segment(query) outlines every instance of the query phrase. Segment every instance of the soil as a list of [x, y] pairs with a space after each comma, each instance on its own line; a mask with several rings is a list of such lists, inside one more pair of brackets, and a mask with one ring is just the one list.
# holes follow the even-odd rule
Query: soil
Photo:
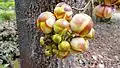
[[[90, 43], [90, 49], [88, 53], [89, 53], [89, 56], [87, 58], [91, 59], [89, 60], [93, 59], [95, 61], [91, 63], [97, 64], [93, 66], [98, 66], [99, 64], [103, 64], [104, 66], [105, 67], [96, 67], [98, 68], [120, 68], [120, 22], [116, 22], [116, 23], [109, 24], [103, 23], [96, 23], [95, 28], [96, 32], [95, 39], [91, 40]], [[95, 67], [93, 67], [95, 68], [97, 68]]]
[[[79, 54], [75, 55], [72, 56], [72, 61], [69, 56], [68, 61], [68, 63], [71, 63], [68, 65], [72, 65], [69, 67], [62, 67], [65, 68], [120, 68], [120, 20], [116, 20], [116, 22], [114, 23], [108, 23], [110, 24], [103, 22], [99, 22], [95, 23], [95, 26], [94, 27], [96, 31], [95, 38], [91, 40], [90, 41], [89, 51], [85, 53], [82, 55]], [[120, 11], [115, 12], [120, 14]], [[66, 61], [65, 64], [67, 63]]]
[[[96, 22], [98, 23], [95, 23], [95, 27], [94, 27], [96, 31], [95, 38], [92, 40], [90, 40], [90, 45], [89, 52], [87, 52], [84, 54], [85, 58], [89, 61], [89, 63], [86, 67], [85, 65], [85, 68], [120, 68], [120, 21], [117, 21], [114, 23], [109, 24], [100, 22], [101, 23]], [[120, 13], [118, 10], [117, 13]], [[84, 68], [83, 66], [82, 68]]]

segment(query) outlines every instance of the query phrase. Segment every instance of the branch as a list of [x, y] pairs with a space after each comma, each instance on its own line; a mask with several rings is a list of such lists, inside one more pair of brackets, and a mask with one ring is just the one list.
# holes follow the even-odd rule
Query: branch
[[83, 14], [87, 9], [88, 9], [90, 4], [92, 0], [90, 0], [84, 8]]
[[73, 7], [71, 8], [79, 11], [79, 13], [82, 12], [84, 13], [89, 7], [88, 7], [91, 2], [92, 1], [94, 0], [90, 0], [86, 5], [85, 7], [80, 9], [78, 8]]
[[85, 8], [78, 9], [80, 8], [73, 7], [71, 8], [79, 11], [83, 11], [84, 9]]

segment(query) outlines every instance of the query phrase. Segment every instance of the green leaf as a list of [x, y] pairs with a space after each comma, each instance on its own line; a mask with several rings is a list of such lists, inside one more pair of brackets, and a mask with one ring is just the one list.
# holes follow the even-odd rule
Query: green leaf
[[9, 11], [1, 10], [0, 13], [0, 19], [3, 20], [12, 20], [13, 18], [13, 21], [16, 17], [15, 11]]

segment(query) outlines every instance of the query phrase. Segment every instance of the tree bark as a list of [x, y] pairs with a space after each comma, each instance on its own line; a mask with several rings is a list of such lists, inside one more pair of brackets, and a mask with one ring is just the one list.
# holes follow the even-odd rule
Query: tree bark
[[[53, 8], [56, 3], [57, 2], [53, 2], [50, 0], [15, 0], [16, 4], [16, 18], [18, 30], [19, 37], [20, 53], [21, 64], [21, 68], [49, 68], [47, 67], [56, 68], [57, 66], [56, 59], [52, 59], [55, 57], [46, 57], [43, 53], [43, 49], [44, 48], [40, 47], [39, 42], [39, 37], [43, 34], [41, 33], [36, 31], [34, 27], [34, 22], [37, 18], [40, 13], [46, 11], [52, 11]], [[50, 5], [51, 4], [53, 5]]]
[[[53, 10], [55, 6], [58, 2], [63, 1], [72, 6], [79, 8], [82, 8], [80, 7], [85, 5], [84, 4], [84, 0], [56, 0], [15, 0], [16, 6], [16, 18], [18, 31], [19, 37], [20, 53], [21, 64], [21, 68], [56, 68], [58, 67], [58, 63], [57, 63], [58, 61], [54, 56], [50, 57], [46, 57], [43, 52], [43, 48], [40, 46], [39, 41], [40, 36], [42, 36], [42, 32], [37, 32], [35, 28], [34, 22], [37, 18], [40, 13], [46, 11], [53, 11]], [[75, 12], [77, 13], [76, 10]], [[82, 1], [83, 3], [81, 3]]]

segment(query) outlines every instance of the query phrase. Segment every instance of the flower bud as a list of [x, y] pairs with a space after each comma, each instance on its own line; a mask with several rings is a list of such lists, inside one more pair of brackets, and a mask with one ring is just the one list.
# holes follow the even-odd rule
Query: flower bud
[[45, 48], [45, 50], [51, 50], [52, 48], [52, 46], [50, 45], [46, 45]]
[[41, 37], [40, 40], [40, 45], [44, 45], [44, 37]]
[[64, 52], [69, 51], [70, 51], [70, 47], [71, 47], [69, 43], [70, 42], [65, 41], [62, 41], [58, 46], [59, 51], [66, 51]]
[[63, 2], [59, 3], [58, 3], [55, 8], [54, 11], [54, 13], [57, 19], [65, 19], [69, 21], [70, 20], [71, 20], [73, 12], [72, 13], [72, 8], [70, 6]]
[[52, 49], [52, 52], [55, 54], [59, 53], [58, 52], [58, 50], [56, 49]]
[[85, 38], [73, 38], [70, 43], [71, 43], [71, 46], [72, 50], [79, 52], [83, 52], [82, 53], [88, 50], [89, 46], [89, 41], [84, 39]]
[[95, 32], [94, 28], [92, 28], [90, 32], [84, 37], [86, 38], [94, 38]]
[[55, 49], [57, 49], [57, 46], [54, 44], [52, 44], [52, 48]]
[[37, 28], [42, 29], [40, 30], [44, 32], [43, 33], [47, 34], [51, 32], [53, 27], [54, 22], [55, 24], [55, 19], [54, 15], [50, 12], [44, 12], [40, 14], [37, 20], [36, 27], [37, 25]]
[[111, 18], [112, 14], [114, 11], [114, 9], [112, 7], [104, 5], [99, 5], [95, 7], [94, 10], [95, 15], [102, 18]]
[[56, 21], [53, 27], [55, 32], [58, 33], [62, 32], [65, 28], [67, 32], [70, 28], [69, 23], [70, 22], [68, 22], [64, 19], [60, 19]]
[[40, 22], [40, 27], [43, 33], [47, 34], [52, 32], [52, 28], [46, 26], [45, 22]]
[[45, 55], [47, 56], [51, 56], [52, 54], [51, 50], [45, 50]]
[[55, 34], [54, 36], [53, 34], [52, 40], [56, 43], [60, 43], [62, 39], [60, 35], [59, 34]]
[[69, 54], [69, 52], [64, 52], [58, 51], [57, 55], [56, 56], [61, 59], [62, 59], [66, 58]]
[[73, 32], [78, 34], [82, 37], [86, 36], [90, 31], [93, 26], [93, 22], [91, 18], [91, 17], [86, 14], [82, 13], [78, 14], [76, 14], [72, 19], [70, 22], [71, 29]]

